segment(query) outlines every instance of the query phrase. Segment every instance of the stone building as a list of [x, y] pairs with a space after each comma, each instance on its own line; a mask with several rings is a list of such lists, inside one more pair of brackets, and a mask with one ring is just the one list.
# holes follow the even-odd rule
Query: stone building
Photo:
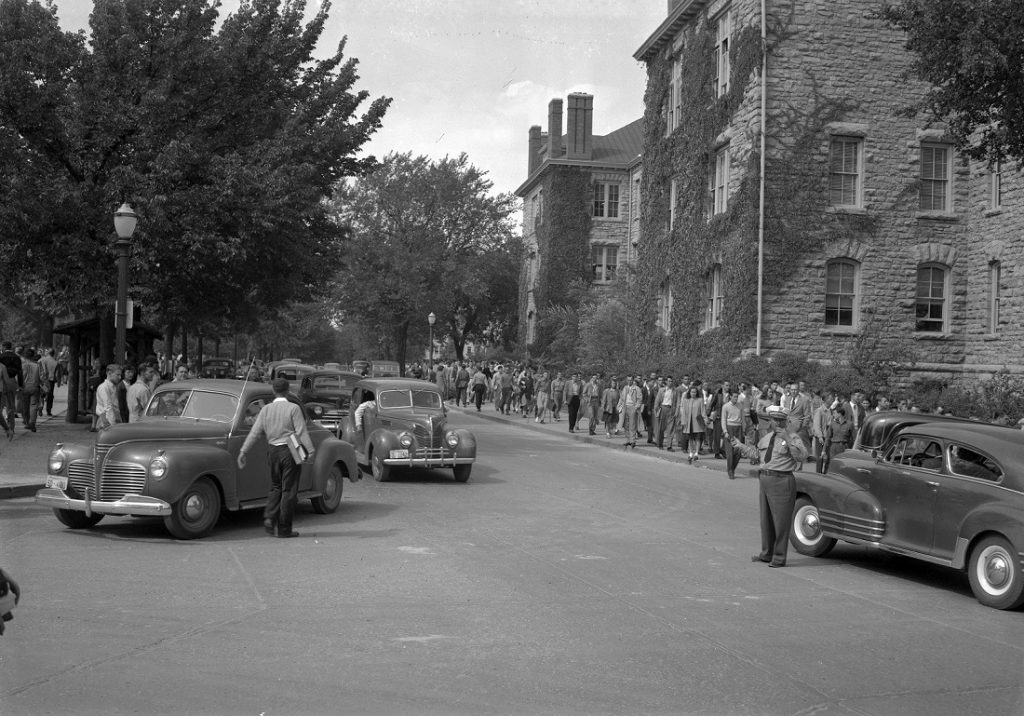
[[527, 255], [521, 278], [520, 324], [522, 338], [528, 346], [535, 341], [538, 311], [549, 305], [565, 303], [574, 280], [600, 287], [612, 284], [622, 266], [633, 258], [639, 230], [638, 199], [642, 119], [603, 135], [593, 135], [594, 99], [590, 94], [572, 93], [567, 99], [563, 134], [563, 100], [555, 98], [549, 103], [547, 131], [536, 125], [528, 130], [528, 178], [515, 192], [524, 202], [523, 237]]
[[902, 34], [871, 15], [877, 0], [668, 0], [667, 16], [633, 55], [648, 66], [638, 261], [640, 306], [634, 339], [650, 356], [673, 355], [681, 364], [708, 365], [747, 353], [799, 352], [815, 360], [898, 360], [906, 377], [925, 374], [954, 380], [1024, 370], [1024, 191], [1018, 170], [968, 160], [954, 149], [943, 128], [899, 111], [921, 97], [926, 87], [905, 78], [910, 62]]

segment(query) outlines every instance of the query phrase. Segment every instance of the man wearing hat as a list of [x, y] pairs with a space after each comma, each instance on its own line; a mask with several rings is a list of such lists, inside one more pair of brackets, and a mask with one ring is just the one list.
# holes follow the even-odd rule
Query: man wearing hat
[[769, 406], [766, 411], [772, 430], [759, 440], [756, 447], [747, 446], [734, 437], [731, 445], [745, 457], [759, 460], [760, 512], [762, 543], [760, 553], [752, 557], [752, 561], [769, 563], [769, 567], [781, 567], [785, 566], [795, 504], [795, 482], [794, 471], [801, 467], [807, 456], [807, 449], [802, 439], [788, 428], [788, 413], [780, 406]]

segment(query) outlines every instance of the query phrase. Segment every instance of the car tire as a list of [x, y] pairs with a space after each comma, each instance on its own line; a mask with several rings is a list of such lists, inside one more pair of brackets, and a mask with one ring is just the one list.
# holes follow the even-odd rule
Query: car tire
[[221, 510], [221, 501], [218, 489], [208, 478], [200, 478], [191, 484], [178, 501], [172, 505], [172, 513], [164, 518], [165, 527], [176, 539], [187, 540], [204, 537], [214, 528], [219, 518]]
[[472, 464], [467, 464], [463, 465], [457, 465], [453, 466], [453, 471], [455, 482], [465, 483], [469, 480], [472, 469]]
[[972, 591], [979, 602], [983, 605], [1002, 610], [1014, 609], [1024, 603], [1024, 580], [1018, 559], [1018, 550], [1005, 538], [998, 536], [990, 536], [980, 541], [971, 551], [968, 572]]
[[837, 542], [835, 538], [826, 537], [821, 530], [819, 513], [816, 505], [808, 497], [802, 496], [796, 500], [793, 516], [790, 542], [797, 552], [806, 556], [819, 557], [823, 556], [830, 552]]
[[379, 482], [387, 481], [390, 477], [391, 471], [391, 467], [385, 464], [382, 458], [377, 451], [372, 451], [370, 459], [371, 473], [374, 479]]
[[83, 512], [73, 510], [54, 508], [53, 511], [58, 520], [70, 529], [87, 529], [93, 527], [103, 519], [104, 514], [92, 513], [90, 516]]
[[342, 498], [344, 477], [338, 465], [332, 465], [325, 479], [323, 493], [317, 497], [311, 498], [311, 504], [314, 511], [318, 514], [330, 514], [336, 511]]

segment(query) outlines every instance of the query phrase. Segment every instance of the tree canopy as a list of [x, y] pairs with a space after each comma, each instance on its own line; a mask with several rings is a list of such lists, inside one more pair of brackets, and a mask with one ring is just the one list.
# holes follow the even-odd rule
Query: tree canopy
[[881, 11], [882, 17], [907, 33], [906, 47], [917, 55], [912, 67], [917, 76], [933, 85], [918, 109], [947, 124], [956, 145], [973, 157], [997, 160], [1007, 157], [1024, 160], [1024, 41], [1024, 4], [1018, 0], [903, 0], [897, 3], [887, 3]]
[[343, 185], [333, 205], [336, 220], [347, 232], [342, 270], [335, 279], [339, 322], [359, 321], [380, 338], [381, 352], [405, 365], [408, 341], [425, 337], [428, 331], [427, 314], [436, 314], [435, 338], [450, 338], [461, 360], [466, 340], [492, 345], [508, 343], [514, 336], [518, 297], [517, 289], [520, 243], [512, 228], [517, 205], [513, 195], [491, 196], [492, 185], [483, 172], [472, 165], [466, 155], [436, 161], [407, 153], [386, 155], [377, 171]]
[[339, 258], [338, 226], [328, 219], [325, 202], [341, 178], [361, 174], [375, 165], [373, 157], [357, 158], [356, 153], [380, 126], [390, 99], [376, 98], [357, 115], [370, 94], [355, 89], [357, 60], [344, 57], [344, 39], [327, 59], [313, 57], [331, 5], [325, 0], [307, 24], [304, 0], [245, 0], [219, 24], [217, 0], [95, 0], [89, 35], [61, 30], [53, 4], [27, 0], [0, 0], [0, 269], [3, 292], [56, 315], [111, 303], [115, 284], [112, 215], [118, 205], [127, 200], [141, 217], [133, 241], [131, 294], [166, 319], [229, 319], [234, 326], [252, 326], [270, 308], [311, 298], [324, 283], [325, 268]]

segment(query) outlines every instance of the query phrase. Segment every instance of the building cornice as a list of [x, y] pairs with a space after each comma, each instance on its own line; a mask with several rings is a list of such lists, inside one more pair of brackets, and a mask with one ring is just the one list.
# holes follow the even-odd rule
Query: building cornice
[[581, 167], [596, 171], [605, 170], [628, 172], [638, 161], [642, 155], [638, 155], [628, 162], [605, 162], [590, 160], [576, 160], [561, 158], [553, 160], [545, 159], [530, 177], [514, 191], [515, 195], [524, 199], [528, 193], [550, 167], [557, 166]]
[[708, 4], [709, 0], [680, 0], [679, 4], [671, 11], [666, 19], [633, 55], [636, 60], [646, 62], [650, 60], [652, 56], [671, 43], [682, 27], [691, 22], [704, 7]]

